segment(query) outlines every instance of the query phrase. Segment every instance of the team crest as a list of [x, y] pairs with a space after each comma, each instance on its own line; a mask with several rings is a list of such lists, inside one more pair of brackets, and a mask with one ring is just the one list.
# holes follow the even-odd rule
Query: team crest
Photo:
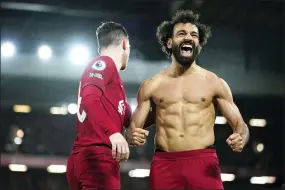
[[96, 61], [92, 66], [93, 69], [101, 71], [105, 69], [106, 67], [106, 63], [104, 61], [100, 60], [98, 61]]

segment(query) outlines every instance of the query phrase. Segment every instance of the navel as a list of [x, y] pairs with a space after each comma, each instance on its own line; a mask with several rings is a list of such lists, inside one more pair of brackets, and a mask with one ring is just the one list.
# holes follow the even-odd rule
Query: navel
[[204, 103], [206, 100], [206, 98], [202, 97], [201, 99]]
[[164, 98], [162, 98], [158, 100], [160, 101], [158, 102], [162, 103], [164, 100]]

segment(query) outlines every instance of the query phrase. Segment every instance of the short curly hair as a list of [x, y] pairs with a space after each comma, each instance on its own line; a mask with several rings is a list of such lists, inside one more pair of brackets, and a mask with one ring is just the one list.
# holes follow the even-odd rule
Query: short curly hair
[[172, 52], [172, 50], [167, 47], [167, 43], [169, 38], [173, 37], [173, 30], [175, 25], [179, 23], [191, 23], [195, 25], [198, 29], [199, 33], [199, 38], [200, 46], [202, 46], [206, 45], [208, 40], [211, 35], [211, 32], [210, 27], [203, 24], [199, 23], [199, 19], [200, 15], [190, 10], [179, 10], [181, 11], [177, 11], [175, 15], [173, 16], [171, 21], [164, 21], [159, 25], [157, 29], [156, 36], [160, 45], [162, 46], [162, 51], [168, 55], [169, 56], [171, 56]]

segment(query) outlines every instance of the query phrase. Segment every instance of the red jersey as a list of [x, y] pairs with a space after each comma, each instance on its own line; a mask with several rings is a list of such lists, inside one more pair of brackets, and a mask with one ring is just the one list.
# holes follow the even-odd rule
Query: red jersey
[[131, 114], [131, 109], [129, 105], [126, 101], [126, 96], [123, 84], [114, 62], [109, 56], [100, 56], [91, 60], [83, 74], [80, 81], [78, 95], [78, 109], [76, 122], [77, 134], [73, 148], [75, 151], [82, 147], [94, 145], [112, 146], [108, 136], [118, 132], [122, 133], [123, 126], [129, 125]]

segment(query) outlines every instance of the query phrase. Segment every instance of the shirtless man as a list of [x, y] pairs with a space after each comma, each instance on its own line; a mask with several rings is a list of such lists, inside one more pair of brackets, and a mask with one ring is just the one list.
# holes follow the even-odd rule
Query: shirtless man
[[174, 16], [171, 21], [165, 21], [158, 27], [157, 34], [158, 41], [162, 46], [162, 50], [173, 60], [170, 66], [153, 77], [143, 82], [138, 92], [138, 105], [126, 133], [127, 141], [131, 144], [139, 146], [144, 144], [146, 140], [146, 134], [144, 130], [144, 124], [149, 113], [152, 100], [155, 104], [156, 150], [153, 157], [150, 174], [150, 189], [164, 190], [169, 189], [205, 189], [203, 190], [223, 189], [220, 173], [219, 162], [213, 145], [215, 140], [214, 132], [215, 112], [215, 106], [217, 106], [230, 125], [233, 130], [233, 134], [229, 136], [226, 142], [234, 152], [241, 152], [248, 140], [249, 136], [248, 128], [233, 100], [232, 94], [230, 89], [226, 82], [211, 72], [204, 69], [196, 64], [195, 60], [198, 55], [210, 36], [210, 28], [198, 22], [199, 16], [191, 11], [179, 11]]

